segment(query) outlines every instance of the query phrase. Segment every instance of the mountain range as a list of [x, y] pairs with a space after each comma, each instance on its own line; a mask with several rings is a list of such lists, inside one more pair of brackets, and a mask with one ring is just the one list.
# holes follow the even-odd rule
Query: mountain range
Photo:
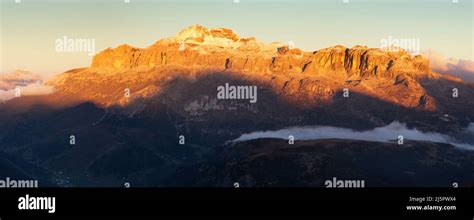
[[[226, 143], [245, 133], [299, 126], [333, 126], [362, 130], [384, 126], [397, 121], [424, 132], [437, 132], [454, 136], [459, 135], [474, 119], [474, 85], [457, 78], [431, 71], [428, 59], [420, 55], [413, 55], [400, 48], [369, 48], [365, 46], [346, 47], [339, 45], [314, 51], [303, 51], [290, 44], [276, 43], [263, 43], [252, 37], [243, 38], [227, 28], [211, 28], [195, 25], [183, 30], [173, 37], [162, 39], [147, 48], [138, 48], [127, 45], [107, 49], [94, 56], [91, 67], [70, 70], [47, 81], [46, 85], [56, 88], [52, 94], [37, 96], [25, 96], [0, 103], [0, 130], [0, 151], [5, 154], [2, 158], [22, 158], [30, 166], [36, 167], [28, 174], [60, 186], [121, 186], [125, 180], [139, 186], [231, 186], [236, 181], [244, 182], [248, 186], [321, 186], [321, 176], [331, 178], [334, 174], [343, 179], [352, 166], [358, 172], [345, 177], [367, 179], [370, 186], [444, 185], [458, 177], [464, 185], [472, 184], [472, 153], [461, 151], [448, 144], [408, 140], [412, 147], [408, 150], [392, 144], [339, 139], [307, 141], [289, 149], [280, 140], [266, 139], [246, 141], [232, 147]], [[217, 88], [226, 84], [258, 87], [258, 101], [252, 104], [246, 100], [223, 100], [217, 98]], [[355, 160], [375, 160], [381, 148], [389, 148], [393, 155], [398, 155], [391, 162], [395, 168], [383, 174], [360, 162], [346, 163], [349, 157]], [[457, 165], [447, 167], [460, 175], [447, 175], [440, 179], [415, 177], [404, 181], [380, 176], [398, 176], [428, 173], [436, 177], [443, 169], [435, 169], [455, 161]], [[68, 140], [73, 134], [77, 144], [71, 145]], [[293, 164], [294, 170], [286, 169], [282, 164]], [[293, 178], [306, 180], [292, 185]], [[414, 160], [409, 166], [404, 166], [405, 160]], [[185, 144], [180, 144], [181, 136], [185, 138]], [[340, 165], [328, 166], [325, 161]], [[428, 166], [426, 161], [432, 161], [433, 166]], [[267, 169], [277, 169], [274, 173]]]

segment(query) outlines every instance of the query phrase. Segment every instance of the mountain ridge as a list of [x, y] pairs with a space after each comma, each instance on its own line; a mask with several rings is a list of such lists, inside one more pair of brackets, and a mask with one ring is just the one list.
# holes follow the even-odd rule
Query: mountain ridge
[[[419, 55], [413, 57], [402, 49], [395, 51], [386, 50], [375, 48], [369, 48], [365, 46], [356, 46], [349, 48], [339, 45], [310, 52], [306, 52], [292, 46], [279, 43], [266, 44], [258, 41], [254, 38], [241, 38], [230, 29], [222, 28], [210, 29], [199, 25], [195, 25], [182, 30], [178, 35], [160, 40], [146, 48], [140, 49], [124, 44], [113, 49], [109, 48], [97, 54], [93, 59], [91, 69], [101, 69], [99, 68], [122, 70], [143, 67], [153, 67], [170, 64], [188, 65], [199, 65], [238, 71], [271, 72], [282, 72], [286, 71], [312, 74], [327, 71], [339, 71], [343, 70], [349, 75], [356, 74], [362, 78], [369, 73], [382, 77], [392, 68], [398, 71], [403, 69], [405, 73], [419, 72], [431, 76], [428, 60]], [[191, 58], [190, 60], [183, 60], [182, 57]], [[219, 57], [211, 59], [212, 54]], [[199, 54], [199, 59], [192, 59]]]
[[[263, 44], [253, 38], [242, 38], [227, 29], [205, 29], [195, 25], [174, 37], [163, 39], [146, 48], [137, 48], [127, 45], [105, 50], [95, 56], [91, 67], [74, 69], [59, 75], [46, 83], [55, 87], [55, 93], [42, 96], [22, 96], [0, 104], [0, 131], [0, 150], [32, 162], [47, 173], [46, 177], [58, 186], [123, 186], [124, 180], [135, 186], [231, 186], [236, 181], [245, 186], [295, 186], [295, 179], [303, 180], [301, 186], [319, 186], [324, 173], [334, 173], [339, 177], [367, 179], [374, 186], [412, 186], [416, 183], [445, 187], [454, 178], [469, 180], [472, 176], [472, 154], [447, 144], [415, 141], [405, 138], [404, 147], [395, 142], [387, 143], [338, 139], [297, 141], [291, 146], [287, 139], [260, 139], [242, 142], [232, 147], [223, 144], [247, 133], [305, 126], [330, 126], [362, 131], [384, 126], [396, 121], [423, 132], [435, 132], [455, 138], [473, 138], [462, 132], [474, 119], [474, 88], [469, 84], [430, 71], [427, 59], [400, 51], [396, 52], [358, 46], [351, 48], [337, 46], [311, 52], [307, 52], [279, 43]], [[226, 84], [257, 87], [258, 100], [255, 104], [245, 100], [219, 99], [217, 88]], [[427, 173], [432, 173], [432, 179], [422, 175], [412, 182], [413, 173]], [[395, 177], [387, 182], [385, 169], [391, 169]], [[457, 174], [438, 179], [441, 174], [451, 172]], [[400, 134], [391, 131], [389, 136], [396, 140]], [[453, 98], [453, 88], [459, 89], [459, 97]], [[72, 146], [70, 140], [72, 134], [77, 142]], [[352, 175], [355, 171], [369, 175]], [[439, 169], [448, 165], [449, 170]]]
[[[303, 105], [319, 105], [331, 102], [334, 96], [346, 89], [410, 108], [419, 108], [429, 111], [439, 110], [439, 104], [433, 96], [427, 92], [421, 82], [428, 80], [447, 80], [462, 84], [462, 81], [432, 72], [429, 66], [429, 61], [420, 55], [413, 56], [404, 50], [392, 51], [387, 49], [369, 48], [365, 46], [356, 46], [349, 48], [340, 45], [309, 52], [280, 43], [262, 43], [253, 38], [242, 38], [230, 29], [222, 28], [211, 28], [195, 25], [182, 30], [174, 37], [162, 39], [147, 48], [136, 48], [125, 44], [104, 50], [93, 57], [92, 65], [85, 69], [69, 71], [52, 79], [48, 83], [69, 96], [78, 96], [105, 106], [117, 104], [123, 105], [129, 102], [121, 95], [124, 89], [133, 87], [132, 97], [151, 97], [159, 93], [163, 85], [155, 81], [168, 81], [163, 79], [167, 77], [184, 77], [193, 78], [197, 75], [210, 72], [223, 72], [240, 75], [256, 82], [265, 82], [265, 88], [269, 87], [278, 94], [282, 94], [284, 98]], [[84, 87], [90, 83], [107, 82], [112, 80], [120, 82], [113, 95], [103, 93], [101, 88], [80, 94], [90, 89]], [[181, 72], [180, 76], [175, 76], [177, 72]], [[135, 86], [143, 83], [148, 85]]]
[[[257, 122], [267, 118], [265, 129], [278, 129], [282, 126], [311, 125], [318, 124], [367, 129], [386, 125], [396, 120], [426, 131], [447, 131], [460, 130], [474, 120], [473, 86], [458, 79], [438, 74], [429, 69], [429, 61], [420, 56], [412, 56], [403, 50], [395, 52], [361, 46], [350, 48], [337, 46], [312, 52], [306, 52], [280, 44], [270, 43], [252, 50], [243, 50], [239, 47], [230, 46], [225, 48], [215, 44], [217, 38], [225, 38], [246, 48], [249, 44], [254, 45], [259, 42], [253, 39], [245, 43], [235, 33], [222, 29], [201, 31], [198, 26], [194, 26], [176, 36], [160, 40], [149, 47], [140, 49], [125, 45], [103, 51], [95, 56], [91, 67], [70, 70], [49, 80], [47, 85], [56, 87], [53, 94], [37, 98], [24, 97], [11, 100], [2, 106], [9, 112], [22, 112], [39, 104], [58, 108], [89, 102], [105, 109], [115, 109], [130, 116], [156, 115], [156, 109], [166, 107], [168, 112], [175, 114], [186, 124], [216, 119], [216, 113], [223, 124], [237, 119], [253, 118]], [[216, 88], [227, 83], [231, 85], [257, 86], [258, 102], [253, 104], [240, 100], [218, 100]], [[190, 44], [201, 35], [208, 39], [198, 44]], [[453, 98], [453, 89], [457, 89], [460, 96]], [[185, 47], [180, 50], [180, 41], [185, 41]], [[213, 33], [217, 36], [207, 36]]]

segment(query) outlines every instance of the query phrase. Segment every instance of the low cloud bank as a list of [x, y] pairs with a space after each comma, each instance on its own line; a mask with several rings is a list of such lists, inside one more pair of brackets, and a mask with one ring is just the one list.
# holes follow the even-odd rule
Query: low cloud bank
[[[54, 92], [54, 87], [44, 85], [41, 83], [33, 83], [35, 84], [30, 84], [26, 86], [20, 86], [16, 87], [21, 91], [21, 96], [43, 95], [46, 95], [51, 93]], [[16, 89], [17, 88], [4, 91], [6, 90], [0, 90], [0, 101], [4, 101], [9, 100], [15, 98]]]
[[[403, 136], [405, 140], [414, 140], [436, 142], [451, 144], [457, 147], [474, 150], [474, 146], [469, 143], [464, 143], [450, 136], [442, 134], [429, 132], [424, 133], [416, 129], [408, 129], [405, 124], [402, 124], [398, 122], [394, 122], [384, 127], [379, 127], [372, 130], [362, 131], [355, 131], [351, 129], [327, 126], [305, 127], [292, 127], [275, 131], [260, 131], [242, 135], [231, 142], [239, 142], [262, 138], [274, 138], [287, 139], [290, 135], [294, 136], [295, 140], [306, 140], [329, 139], [347, 139], [369, 141], [385, 142], [398, 139], [399, 134]], [[472, 124], [466, 129], [470, 135], [474, 136], [474, 124]]]
[[430, 60], [430, 66], [434, 72], [451, 75], [463, 79], [464, 81], [473, 82], [474, 84], [474, 61], [465, 60], [452, 58], [447, 58], [442, 55], [432, 51], [427, 51], [422, 54]]
[[9, 100], [14, 98], [18, 90], [21, 96], [40, 95], [45, 95], [54, 92], [54, 87], [44, 85], [41, 76], [25, 71], [18, 70], [12, 73], [4, 74], [0, 74], [0, 101], [4, 101]]

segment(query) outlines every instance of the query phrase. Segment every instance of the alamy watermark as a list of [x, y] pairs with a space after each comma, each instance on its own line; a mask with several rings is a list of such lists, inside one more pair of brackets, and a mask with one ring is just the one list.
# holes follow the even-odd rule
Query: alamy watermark
[[62, 37], [64, 38], [59, 38], [55, 40], [56, 48], [55, 46], [56, 52], [84, 52], [91, 56], [95, 55], [96, 51], [95, 44], [95, 39], [87, 38], [70, 38], [66, 36]]
[[250, 103], [256, 103], [257, 101], [257, 86], [238, 86], [228, 85], [230, 84], [226, 82], [224, 86], [218, 86], [217, 89], [218, 93], [217, 94], [217, 99], [246, 99], [250, 101]]
[[334, 177], [330, 180], [326, 180], [324, 183], [325, 187], [328, 188], [364, 188], [365, 186], [365, 181], [363, 180], [339, 180], [335, 177]]
[[38, 181], [36, 180], [20, 180], [10, 179], [10, 177], [6, 177], [3, 181], [3, 179], [0, 179], [0, 188], [37, 188], [38, 186]]
[[397, 52], [404, 50], [414, 55], [419, 55], [421, 52], [421, 48], [420, 39], [418, 38], [395, 38], [391, 36], [389, 36], [386, 38], [381, 39], [380, 44], [381, 42], [381, 48], [388, 51]]
[[28, 194], [24, 195], [26, 196], [20, 197], [18, 199], [18, 209], [21, 210], [47, 210], [49, 214], [50, 213], [55, 213], [56, 210], [55, 205], [55, 197], [37, 197], [31, 196]]

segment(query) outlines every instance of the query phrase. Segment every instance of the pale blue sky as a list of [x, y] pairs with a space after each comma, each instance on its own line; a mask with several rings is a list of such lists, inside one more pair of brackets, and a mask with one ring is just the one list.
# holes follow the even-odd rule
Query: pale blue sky
[[473, 0], [461, 0], [456, 4], [449, 0], [349, 0], [349, 4], [339, 0], [241, 0], [237, 4], [230, 0], [167, 0], [133, 0], [129, 3], [119, 0], [22, 0], [20, 4], [12, 0], [1, 0], [1, 36], [0, 72], [23, 69], [45, 74], [57, 73], [79, 67], [89, 66], [92, 58], [85, 53], [59, 53], [55, 51], [55, 40], [64, 36], [72, 38], [95, 38], [97, 52], [109, 47], [115, 47], [124, 43], [139, 47], [149, 46], [161, 38], [172, 36], [184, 28], [196, 24], [212, 27], [225, 27], [233, 29], [242, 37], [253, 36], [264, 42], [278, 41], [283, 42], [294, 41], [296, 47], [311, 51], [339, 44], [350, 47], [356, 45], [381, 46], [380, 40], [391, 36], [395, 38], [419, 38], [422, 50], [431, 49], [449, 57], [473, 60]]

